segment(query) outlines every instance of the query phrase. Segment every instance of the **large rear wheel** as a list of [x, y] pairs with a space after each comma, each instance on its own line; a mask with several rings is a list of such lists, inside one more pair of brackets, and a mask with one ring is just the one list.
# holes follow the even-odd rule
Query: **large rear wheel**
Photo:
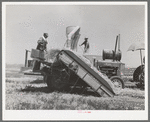
[[146, 66], [142, 65], [140, 66], [134, 71], [133, 78], [134, 81], [138, 83], [136, 84], [138, 88], [144, 89], [145, 84], [144, 83], [145, 67], [144, 69], [144, 67]]
[[137, 67], [133, 74], [133, 80], [136, 82], [140, 82], [140, 78], [142, 78], [140, 76], [142, 72], [143, 66], [144, 65], [139, 65], [141, 66]]

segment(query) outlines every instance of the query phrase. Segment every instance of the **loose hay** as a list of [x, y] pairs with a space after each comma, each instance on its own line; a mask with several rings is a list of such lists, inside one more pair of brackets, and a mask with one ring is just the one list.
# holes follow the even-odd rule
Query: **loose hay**
[[58, 49], [50, 49], [47, 53], [45, 57], [48, 62], [53, 62], [58, 53], [62, 50]]

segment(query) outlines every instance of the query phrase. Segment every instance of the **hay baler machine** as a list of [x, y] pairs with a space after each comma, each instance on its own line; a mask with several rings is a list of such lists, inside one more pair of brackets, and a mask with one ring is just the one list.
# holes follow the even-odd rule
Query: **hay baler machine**
[[[107, 96], [111, 97], [117, 94], [119, 94], [118, 93], [120, 89], [116, 88], [110, 79], [105, 75], [95, 68], [91, 62], [81, 54], [80, 54], [74, 51], [76, 50], [75, 45], [77, 45], [76, 41], [78, 41], [80, 34], [79, 35], [80, 28], [78, 27], [69, 27], [67, 31], [67, 35], [70, 35], [68, 39], [67, 40], [67, 48], [61, 50], [57, 54], [54, 59], [53, 62], [49, 62], [45, 60], [41, 57], [39, 58], [41, 52], [37, 50], [33, 49], [32, 48], [31, 54], [34, 59], [39, 61], [45, 65], [45, 66], [41, 68], [40, 72], [43, 76], [44, 78], [44, 82], [46, 82], [48, 86], [49, 89], [57, 90], [59, 91], [66, 90], [70, 93], [74, 88], [79, 87], [80, 87], [82, 91], [80, 92], [82, 93], [87, 89], [89, 89], [93, 91], [100, 96]], [[27, 75], [33, 74], [31, 73], [24, 73]], [[72, 39], [73, 41], [74, 44], [72, 44]], [[36, 53], [36, 57], [35, 59], [35, 55]]]
[[80, 87], [82, 89], [81, 93], [87, 89], [88, 88], [89, 88], [95, 92], [97, 94], [101, 96], [107, 96], [111, 97], [118, 93], [118, 90], [114, 85], [110, 79], [102, 73], [98, 71], [95, 67], [92, 67], [92, 63], [90, 63], [88, 59], [87, 59], [83, 56], [75, 52], [70, 50], [64, 49], [59, 52], [55, 58], [54, 62], [52, 63], [50, 63], [43, 61], [40, 62], [47, 65], [41, 69], [41, 73], [44, 77], [44, 82], [46, 82], [48, 86], [49, 89], [51, 89], [59, 91], [66, 91], [70, 92], [73, 91], [74, 88]]
[[[104, 60], [98, 60], [94, 59], [94, 66], [101, 72], [107, 75], [108, 77], [109, 78], [110, 78], [116, 87], [120, 88], [124, 88], [125, 86], [124, 81], [122, 79], [123, 73], [125, 68], [125, 64], [121, 62], [120, 63], [121, 57], [120, 42], [120, 35], [121, 34], [117, 35], [116, 39], [115, 50], [111, 50], [107, 49], [103, 50], [103, 52], [102, 59]], [[118, 45], [118, 52], [117, 49], [117, 43]]]

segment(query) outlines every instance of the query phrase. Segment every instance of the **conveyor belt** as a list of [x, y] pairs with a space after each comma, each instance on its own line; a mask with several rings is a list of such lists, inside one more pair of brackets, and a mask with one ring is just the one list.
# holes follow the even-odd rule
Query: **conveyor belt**
[[[103, 96], [110, 96], [110, 97], [114, 96], [116, 92], [113, 84], [110, 79], [107, 78], [107, 76], [105, 76], [95, 68], [92, 68], [90, 65], [90, 64], [85, 63], [87, 59], [86, 58], [85, 60], [83, 56], [81, 59], [81, 56], [80, 56], [76, 53], [69, 50], [62, 50], [60, 54], [59, 55], [60, 60], [62, 60], [69, 68], [69, 65], [78, 65], [78, 68], [77, 75], [84, 81], [96, 92], [100, 95]], [[83, 62], [83, 58], [84, 60]]]

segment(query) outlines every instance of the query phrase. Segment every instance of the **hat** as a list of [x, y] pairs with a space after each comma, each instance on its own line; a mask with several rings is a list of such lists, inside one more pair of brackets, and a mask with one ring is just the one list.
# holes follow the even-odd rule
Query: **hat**
[[89, 39], [87, 38], [85, 37], [85, 39]]
[[43, 35], [48, 37], [48, 33], [44, 33]]

